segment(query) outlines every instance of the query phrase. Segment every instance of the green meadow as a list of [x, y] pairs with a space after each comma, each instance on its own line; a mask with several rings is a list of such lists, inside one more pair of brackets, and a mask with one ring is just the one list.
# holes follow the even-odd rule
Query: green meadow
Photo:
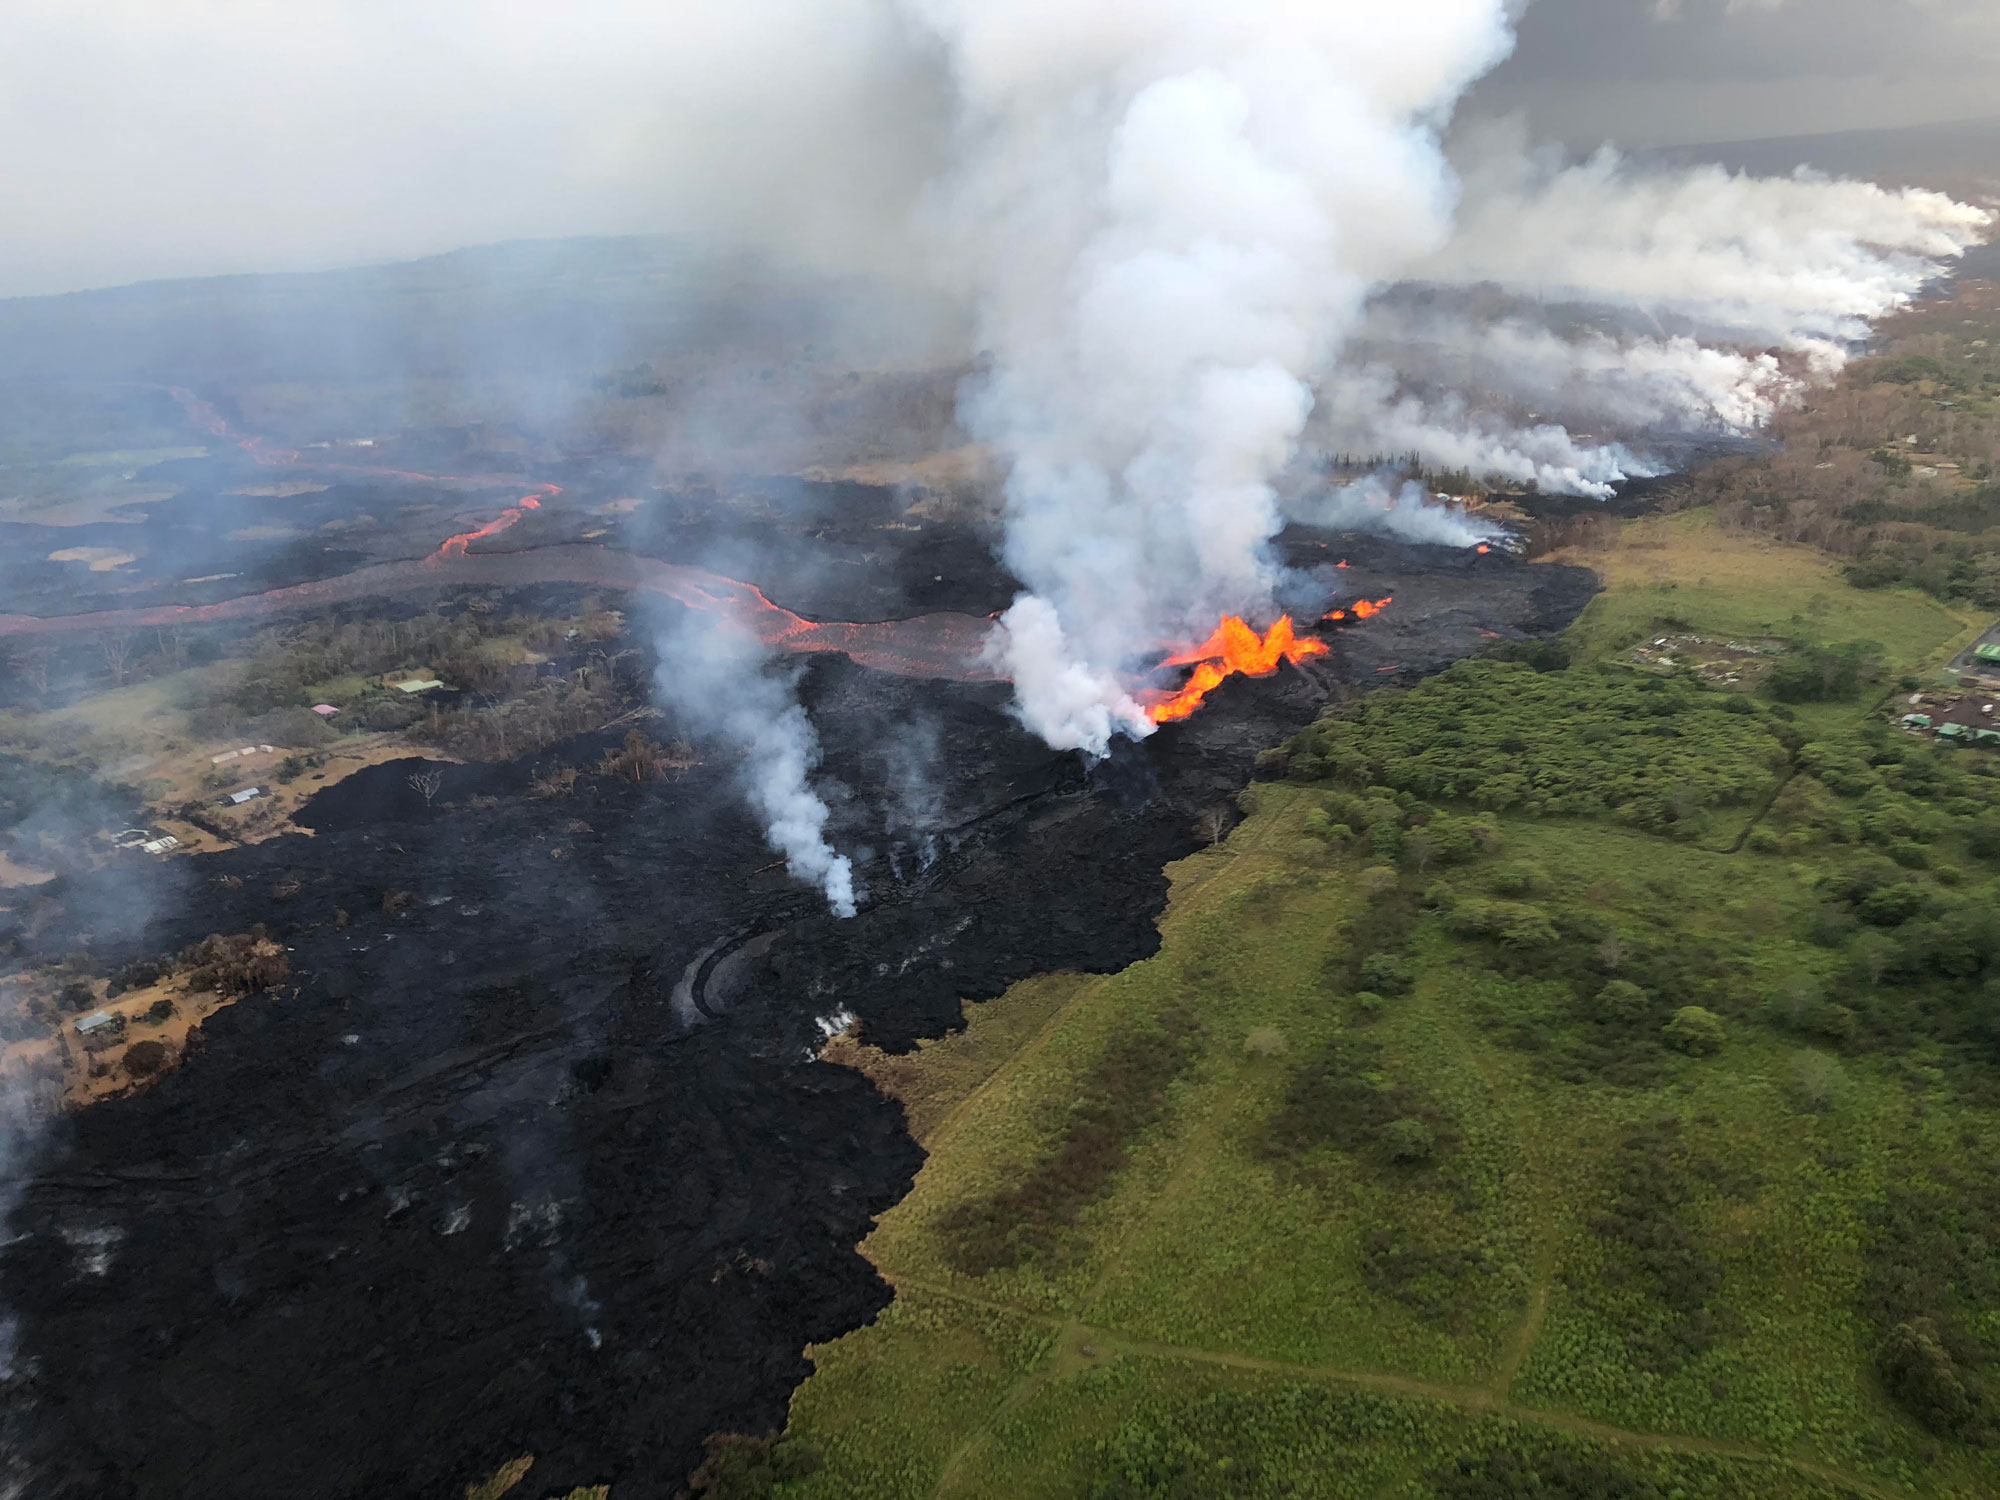
[[[847, 1043], [836, 1052], [904, 1099], [930, 1159], [863, 1248], [898, 1293], [878, 1323], [821, 1348], [776, 1447], [750, 1444], [709, 1467], [705, 1493], [831, 1500], [1351, 1497], [1355, 1500], [1742, 1500], [1746, 1497], [1992, 1496], [2000, 1484], [2000, 756], [1934, 748], [1896, 730], [1887, 700], [1902, 673], [1930, 674], [1978, 623], [1914, 592], [1856, 591], [1818, 554], [1722, 533], [1700, 513], [1631, 524], [1595, 558], [1609, 585], [1554, 654], [1464, 663], [1430, 682], [1341, 705], [1273, 756], [1228, 839], [1177, 865], [1159, 955], [1111, 977], [1047, 976], [969, 1011], [967, 1030], [893, 1059]], [[1871, 669], [1830, 697], [1790, 702], [1621, 665], [1622, 652], [1661, 626], [1876, 647]]]

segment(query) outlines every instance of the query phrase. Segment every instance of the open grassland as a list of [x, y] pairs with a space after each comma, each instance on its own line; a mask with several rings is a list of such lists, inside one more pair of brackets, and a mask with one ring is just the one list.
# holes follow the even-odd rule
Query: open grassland
[[1570, 630], [1568, 640], [1578, 661], [1603, 660], [1649, 634], [1686, 624], [1714, 634], [1754, 638], [1868, 639], [1876, 642], [1906, 671], [1941, 665], [1991, 621], [1992, 613], [1959, 601], [1945, 602], [1910, 589], [1859, 590], [1846, 584], [1839, 561], [1810, 546], [1726, 531], [1708, 508], [1640, 519], [1599, 533], [1594, 544], [1578, 545], [1551, 555], [1550, 560], [1589, 566], [1603, 577], [1607, 587]]
[[844, 1042], [839, 1055], [906, 1099], [931, 1160], [864, 1248], [899, 1292], [880, 1322], [819, 1350], [783, 1443], [742, 1490], [717, 1471], [707, 1492], [805, 1497], [1399, 1497], [1410, 1500], [1994, 1495], [2000, 1492], [2000, 1166], [2000, 923], [2000, 759], [1931, 748], [1886, 726], [1879, 686], [1798, 707], [1602, 664], [1667, 611], [1705, 632], [1860, 637], [1880, 643], [1889, 673], [1934, 667], [1974, 623], [1918, 595], [1853, 589], [1813, 554], [1714, 531], [1700, 515], [1641, 523], [1609, 550], [1611, 590], [1578, 625], [1567, 670], [1481, 662], [1335, 712], [1286, 748], [1286, 780], [1253, 788], [1229, 840], [1178, 865], [1159, 955], [1116, 976], [1040, 979], [972, 1012], [967, 1031], [896, 1059]]

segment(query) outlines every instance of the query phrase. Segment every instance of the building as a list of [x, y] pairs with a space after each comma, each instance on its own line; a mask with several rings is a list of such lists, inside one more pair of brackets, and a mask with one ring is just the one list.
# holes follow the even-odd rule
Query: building
[[79, 1019], [74, 1024], [75, 1029], [81, 1036], [90, 1037], [113, 1033], [119, 1027], [119, 1018], [108, 1011], [100, 1011]]

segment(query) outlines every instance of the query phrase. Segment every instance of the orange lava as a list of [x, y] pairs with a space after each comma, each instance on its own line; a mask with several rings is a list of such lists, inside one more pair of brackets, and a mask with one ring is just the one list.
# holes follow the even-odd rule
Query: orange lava
[[1491, 550], [1488, 544], [1480, 543], [1475, 549], [1478, 554], [1488, 554]]
[[1155, 724], [1184, 720], [1193, 714], [1209, 694], [1232, 675], [1267, 676], [1284, 660], [1297, 664], [1328, 652], [1330, 647], [1315, 638], [1297, 636], [1290, 616], [1282, 616], [1262, 637], [1240, 617], [1225, 617], [1208, 639], [1197, 647], [1170, 655], [1162, 666], [1193, 665], [1195, 669], [1183, 688], [1148, 705], [1148, 715]]
[[497, 534], [513, 526], [529, 512], [539, 509], [543, 501], [561, 493], [560, 485], [544, 485], [534, 494], [522, 497], [514, 507], [509, 508], [493, 520], [473, 530], [448, 537], [427, 560], [437, 563], [449, 558], [466, 556], [471, 543]]
[[1334, 609], [1324, 616], [1325, 621], [1337, 623], [1351, 619], [1364, 620], [1380, 613], [1393, 602], [1393, 597], [1385, 597], [1379, 600], [1372, 601], [1364, 599], [1355, 601], [1348, 609]]

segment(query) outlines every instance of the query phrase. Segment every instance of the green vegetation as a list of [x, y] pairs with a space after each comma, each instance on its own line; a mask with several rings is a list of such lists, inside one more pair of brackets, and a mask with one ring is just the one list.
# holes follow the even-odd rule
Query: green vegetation
[[[1844, 585], [1833, 563], [1802, 550], [1730, 538], [1700, 516], [1637, 524], [1672, 544], [1648, 552], [1551, 653], [1468, 664], [1337, 708], [1268, 761], [1236, 832], [1177, 867], [1158, 956], [1116, 976], [1041, 980], [976, 1009], [965, 1034], [885, 1059], [850, 1043], [841, 1055], [908, 1100], [931, 1158], [865, 1247], [898, 1298], [877, 1324], [818, 1350], [786, 1436], [818, 1459], [812, 1472], [780, 1475], [770, 1464], [744, 1492], [782, 1498], [1396, 1496], [1396, 1500], [1963, 1496], [2000, 1492], [2000, 762], [1895, 729], [1870, 680], [1875, 654], [1787, 617], [1880, 641], [1880, 672], [1927, 671], [1968, 623], [1917, 597]], [[1824, 684], [1796, 704], [1781, 673], [1754, 693], [1613, 663], [1668, 602], [1691, 627], [1719, 635], [1764, 628], [1819, 644], [1793, 657]], [[1748, 604], [1717, 582], [1744, 570], [1764, 581]]]
[[1763, 534], [1814, 542], [1848, 561], [1847, 579], [1861, 589], [1909, 587], [1988, 610], [2000, 608], [2000, 424], [2000, 307], [1990, 287], [1972, 282], [1949, 299], [1928, 303], [1884, 325], [1881, 352], [1853, 364], [1833, 388], [1810, 396], [1798, 409], [1781, 415], [1774, 429], [1783, 447], [1758, 457], [1713, 465], [1692, 485], [1693, 498], [1714, 504], [1730, 524]]

